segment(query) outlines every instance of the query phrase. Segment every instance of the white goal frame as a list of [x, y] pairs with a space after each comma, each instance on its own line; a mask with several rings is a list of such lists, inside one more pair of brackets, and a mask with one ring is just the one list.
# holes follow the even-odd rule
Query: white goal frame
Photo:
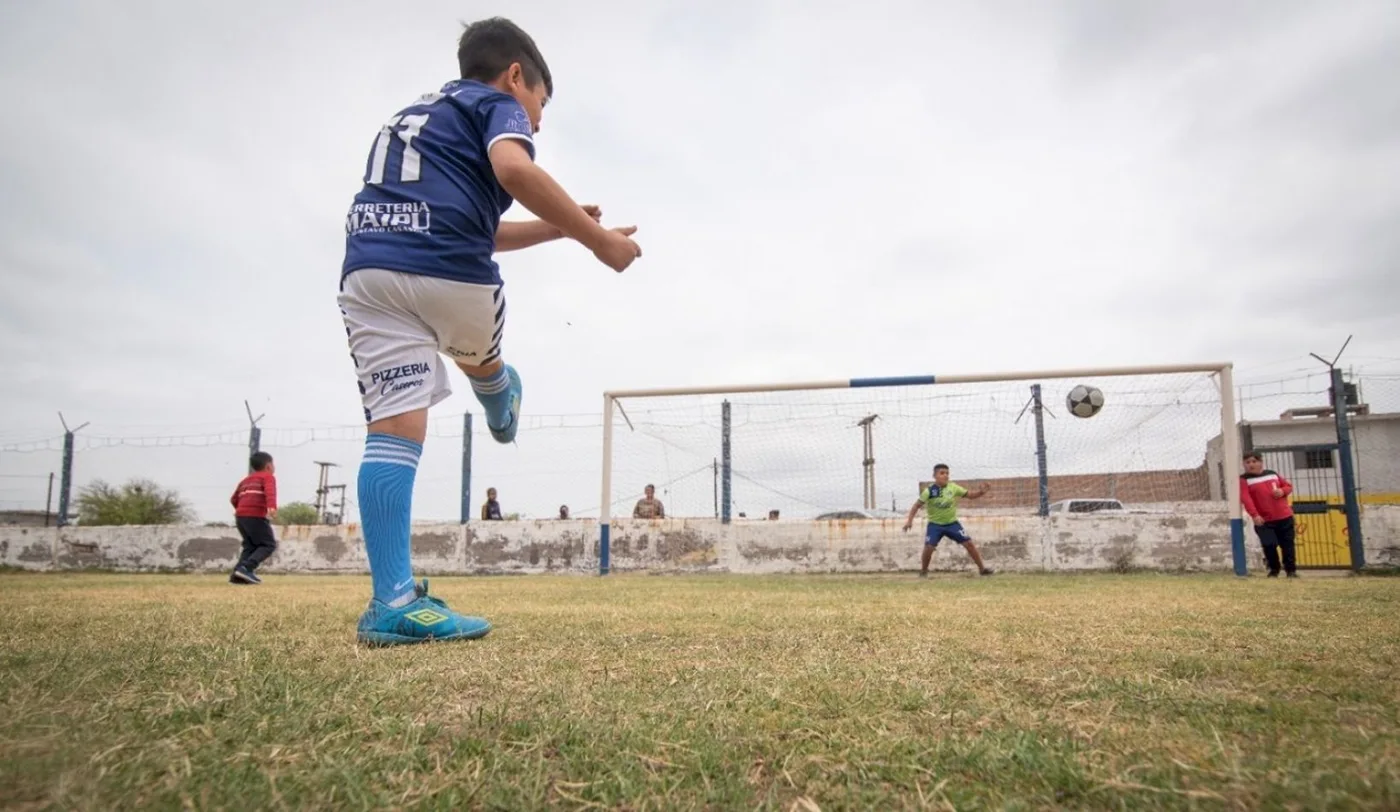
[[1244, 547], [1244, 532], [1238, 488], [1229, 486], [1239, 478], [1242, 463], [1234, 397], [1233, 362], [1049, 370], [963, 375], [923, 375], [782, 383], [619, 390], [606, 391], [603, 395], [603, 437], [600, 516], [599, 575], [610, 573], [610, 549], [613, 430], [614, 413], [619, 400], [694, 395], [723, 395], [768, 392], [884, 387], [922, 386], [1055, 379], [1201, 373], [1214, 375], [1220, 393], [1225, 493], [1230, 526], [1233, 562], [1236, 575], [1247, 575]]

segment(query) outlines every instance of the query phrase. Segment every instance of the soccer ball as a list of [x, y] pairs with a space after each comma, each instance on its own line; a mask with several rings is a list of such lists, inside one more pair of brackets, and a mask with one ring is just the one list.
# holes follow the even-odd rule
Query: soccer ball
[[1069, 393], [1066, 401], [1069, 412], [1074, 415], [1081, 418], [1090, 418], [1097, 414], [1103, 407], [1105, 400], [1101, 390], [1092, 386], [1081, 384], [1073, 387]]

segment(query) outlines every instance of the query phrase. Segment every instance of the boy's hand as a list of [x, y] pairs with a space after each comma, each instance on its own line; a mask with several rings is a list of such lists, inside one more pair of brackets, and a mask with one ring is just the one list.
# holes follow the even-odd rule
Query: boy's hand
[[617, 272], [622, 272], [637, 258], [641, 256], [642, 250], [629, 236], [637, 231], [636, 226], [627, 226], [604, 231], [596, 245], [592, 246], [593, 253], [601, 262]]
[[1251, 516], [1254, 525], [1258, 526], [1262, 526], [1265, 522], [1261, 516]]
[[908, 532], [912, 526], [912, 522], [906, 521], [902, 528], [903, 532]]
[[601, 222], [602, 215], [602, 211], [599, 206], [592, 204], [583, 204], [581, 207], [585, 213], [589, 215], [595, 222]]
[[1282, 489], [1277, 487], [1273, 489], [1273, 494], [1275, 498], [1283, 498], [1285, 495]]

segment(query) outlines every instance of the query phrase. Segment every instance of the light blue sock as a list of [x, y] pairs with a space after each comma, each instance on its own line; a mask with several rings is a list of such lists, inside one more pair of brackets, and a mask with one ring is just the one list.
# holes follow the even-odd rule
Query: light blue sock
[[504, 365], [497, 372], [489, 376], [480, 378], [469, 376], [469, 381], [478, 400], [484, 408], [488, 427], [499, 430], [509, 427], [511, 416], [509, 410], [510, 401], [509, 394], [510, 381]]
[[363, 531], [372, 578], [374, 597], [393, 607], [406, 605], [416, 598], [411, 565], [410, 514], [416, 469], [423, 447], [416, 442], [392, 435], [373, 433], [368, 435], [358, 478], [358, 498]]

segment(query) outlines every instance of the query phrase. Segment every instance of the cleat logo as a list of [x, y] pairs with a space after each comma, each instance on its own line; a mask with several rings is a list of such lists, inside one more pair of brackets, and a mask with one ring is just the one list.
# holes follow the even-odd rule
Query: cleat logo
[[406, 614], [404, 617], [417, 623], [424, 626], [430, 626], [439, 623], [448, 619], [447, 615], [432, 609], [425, 608]]

